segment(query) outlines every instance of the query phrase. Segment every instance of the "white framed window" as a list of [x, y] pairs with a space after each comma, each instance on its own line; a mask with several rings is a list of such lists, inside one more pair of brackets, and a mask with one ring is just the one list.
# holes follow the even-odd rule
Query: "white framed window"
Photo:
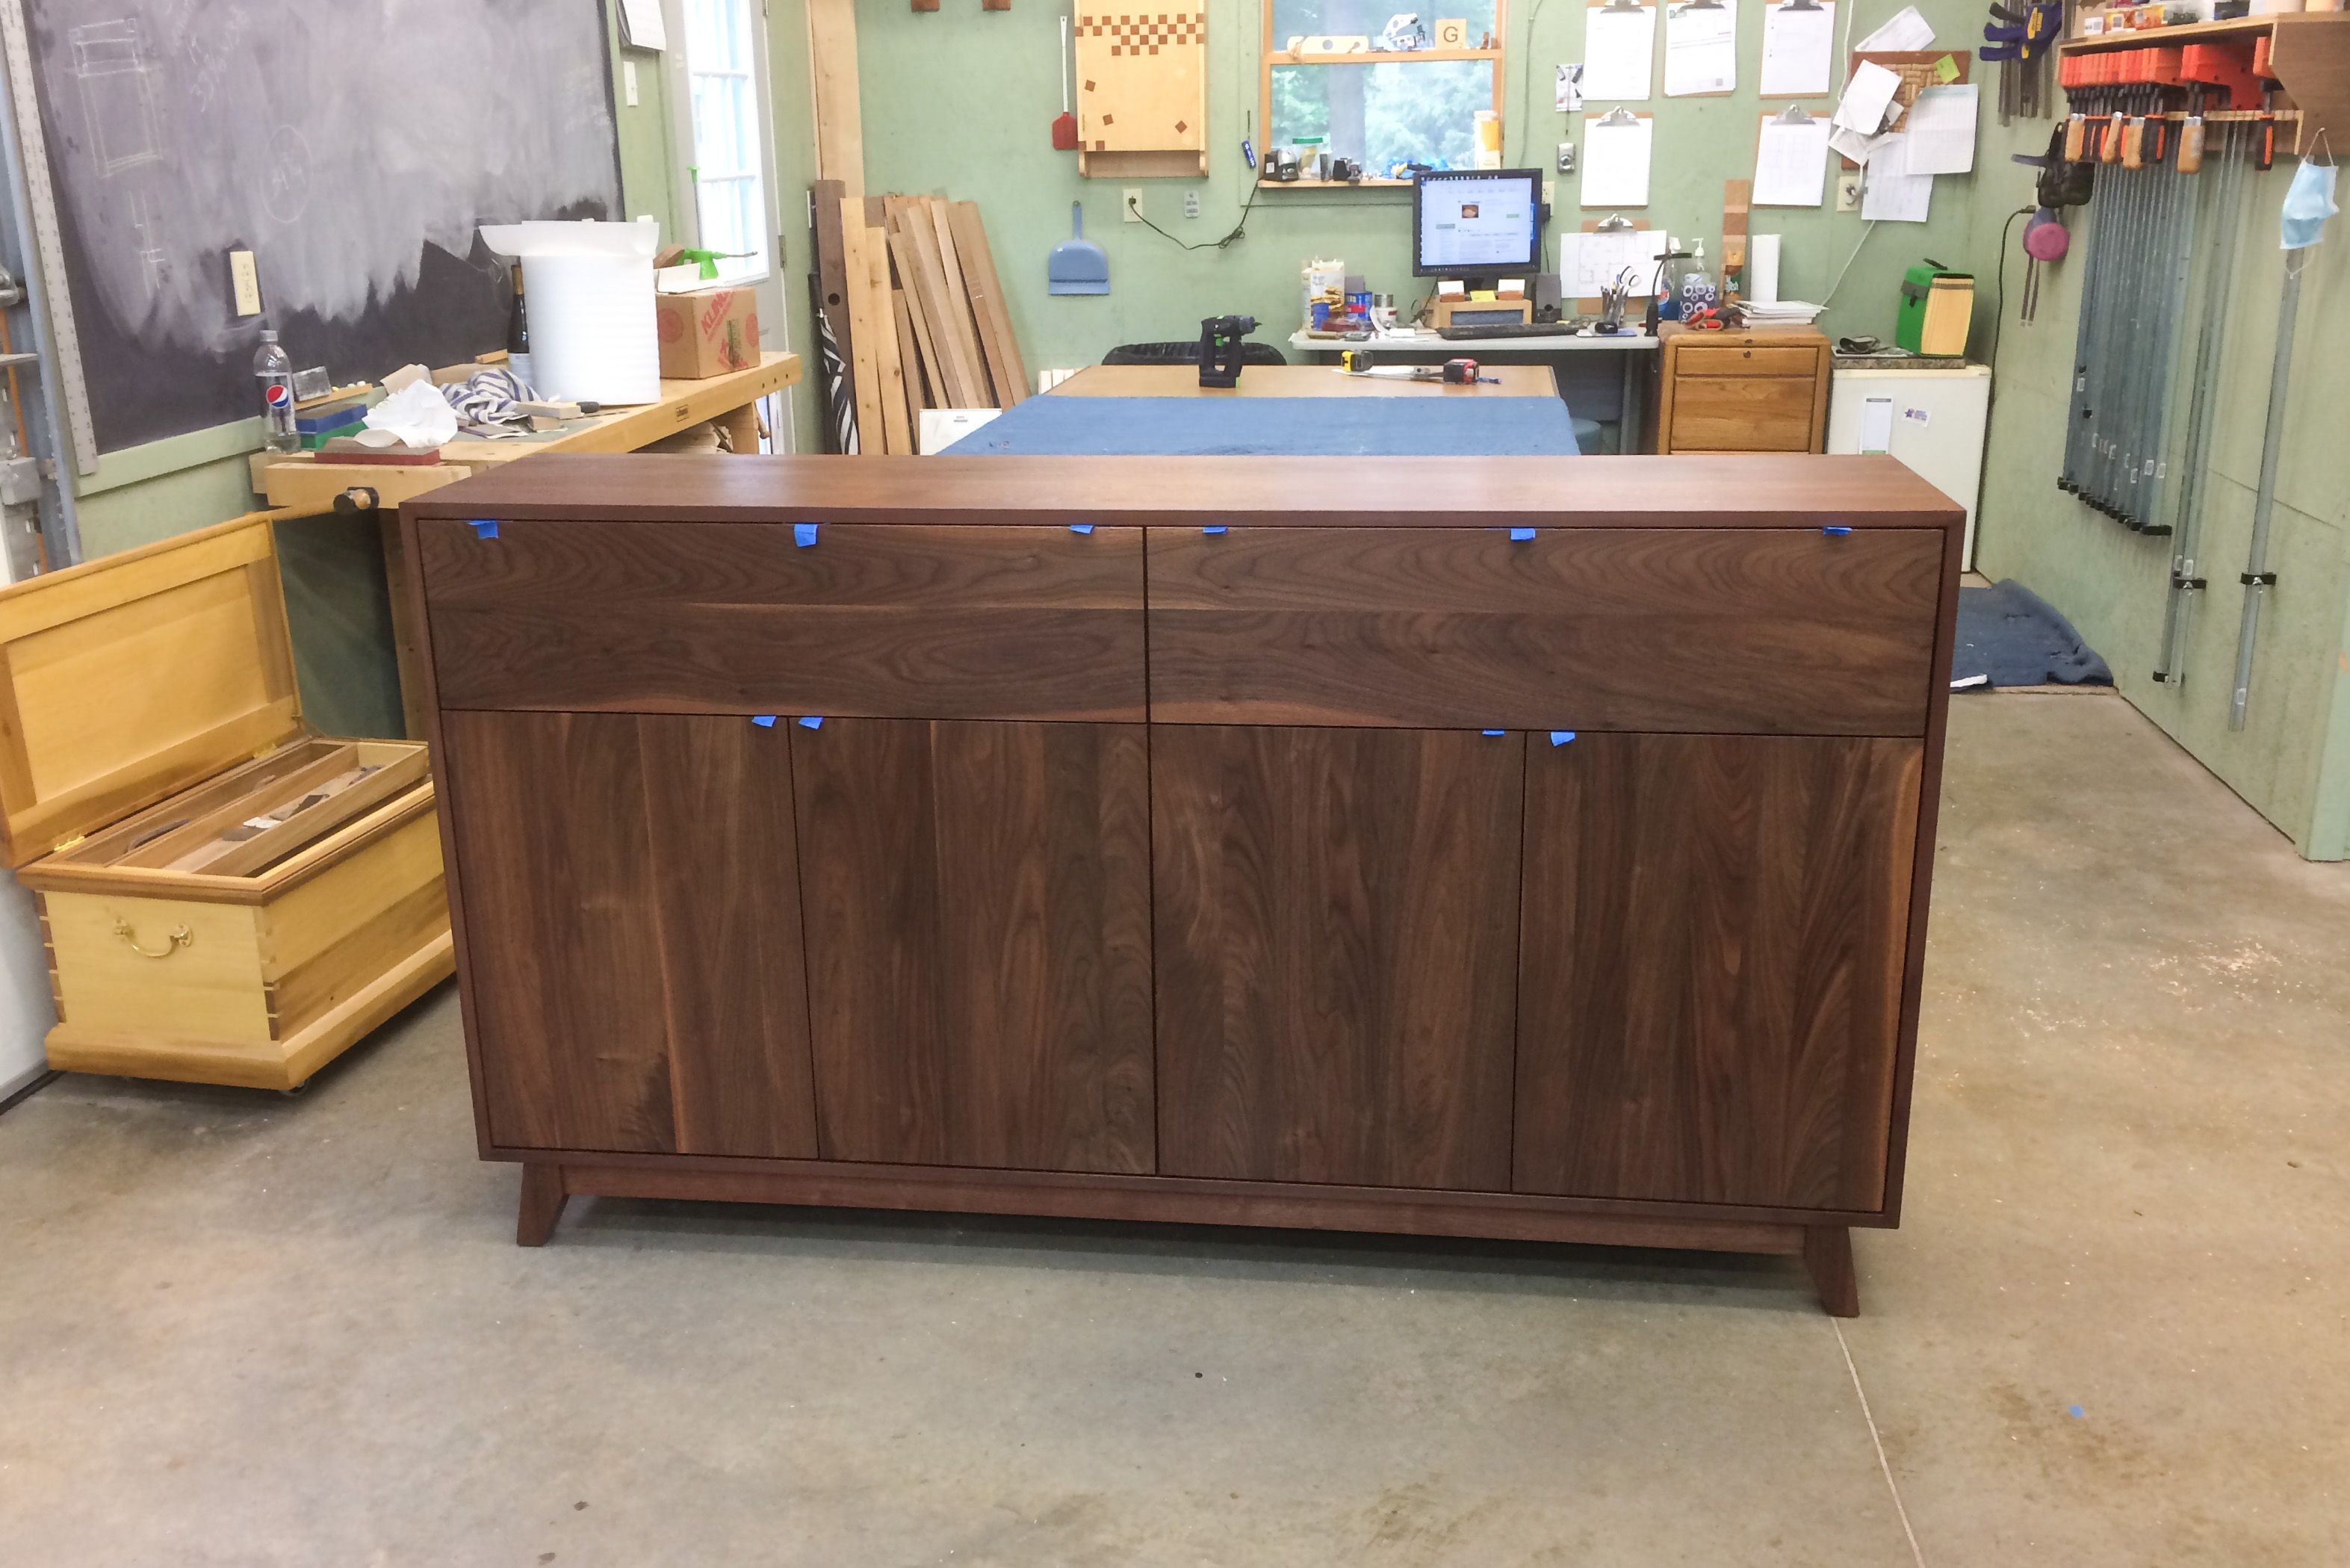
[[681, 13], [687, 120], [692, 141], [686, 157], [693, 192], [699, 247], [730, 254], [718, 265], [722, 282], [752, 283], [765, 279], [773, 270], [773, 235], [762, 75], [764, 50], [752, 0], [677, 0]]

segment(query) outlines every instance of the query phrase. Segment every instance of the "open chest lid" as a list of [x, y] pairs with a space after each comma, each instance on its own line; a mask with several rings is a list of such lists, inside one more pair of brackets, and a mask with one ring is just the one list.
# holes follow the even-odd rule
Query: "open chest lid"
[[304, 733], [271, 522], [253, 516], [0, 588], [0, 800], [6, 866], [20, 867], [97, 829]]

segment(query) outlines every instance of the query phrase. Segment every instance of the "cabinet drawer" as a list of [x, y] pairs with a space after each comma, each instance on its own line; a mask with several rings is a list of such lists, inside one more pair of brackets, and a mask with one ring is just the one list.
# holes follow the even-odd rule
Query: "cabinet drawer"
[[1151, 719], [1163, 722], [1444, 727], [1637, 729], [1706, 732], [1918, 734], [1929, 702], [1943, 534], [1930, 529], [1864, 529], [1835, 537], [1814, 529], [1543, 529], [1523, 543], [1492, 529], [1234, 529], [1223, 535], [1152, 529], [1149, 543]]
[[1683, 376], [1675, 380], [1669, 441], [1672, 451], [1762, 452], [1804, 452], [1812, 448], [1816, 383], [1810, 379]]
[[1680, 345], [1675, 349], [1675, 372], [1684, 376], [1768, 376], [1813, 377], [1818, 372], [1820, 357], [1816, 349], [1810, 347], [1741, 347], [1734, 344]]
[[813, 545], [800, 547], [789, 524], [507, 521], [489, 538], [460, 520], [425, 519], [417, 531], [439, 699], [443, 708], [849, 715], [884, 717], [1141, 720], [1144, 707], [1141, 531], [1135, 529], [824, 524]]

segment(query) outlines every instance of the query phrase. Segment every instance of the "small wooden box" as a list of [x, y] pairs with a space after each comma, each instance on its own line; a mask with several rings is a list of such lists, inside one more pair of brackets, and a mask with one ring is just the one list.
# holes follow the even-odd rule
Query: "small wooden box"
[[7, 863], [38, 897], [59, 1023], [46, 1039], [55, 1068], [270, 1088], [292, 1088], [452, 971], [452, 941], [425, 746], [416, 742], [321, 739], [302, 722], [271, 524], [248, 517], [0, 590], [0, 805]]

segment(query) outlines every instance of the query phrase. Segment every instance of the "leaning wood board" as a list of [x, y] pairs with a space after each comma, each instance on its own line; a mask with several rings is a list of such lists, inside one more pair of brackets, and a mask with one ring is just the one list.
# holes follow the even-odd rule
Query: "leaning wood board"
[[293, 1088], [452, 971], [452, 940], [424, 749], [418, 742], [320, 739], [301, 720], [270, 520], [251, 516], [0, 589], [0, 810], [5, 810], [6, 861], [37, 897], [58, 1022], [46, 1038], [52, 1067], [255, 1087]]
[[1623, 458], [1593, 487], [1579, 459], [931, 459], [549, 460], [419, 497], [401, 511], [424, 637], [481, 1153], [526, 1165], [519, 1239], [544, 1241], [567, 1194], [615, 1194], [1290, 1226], [1750, 1251], [1803, 1256], [1830, 1311], [1857, 1310], [1847, 1230], [1898, 1222], [1963, 514], [1893, 459]]

